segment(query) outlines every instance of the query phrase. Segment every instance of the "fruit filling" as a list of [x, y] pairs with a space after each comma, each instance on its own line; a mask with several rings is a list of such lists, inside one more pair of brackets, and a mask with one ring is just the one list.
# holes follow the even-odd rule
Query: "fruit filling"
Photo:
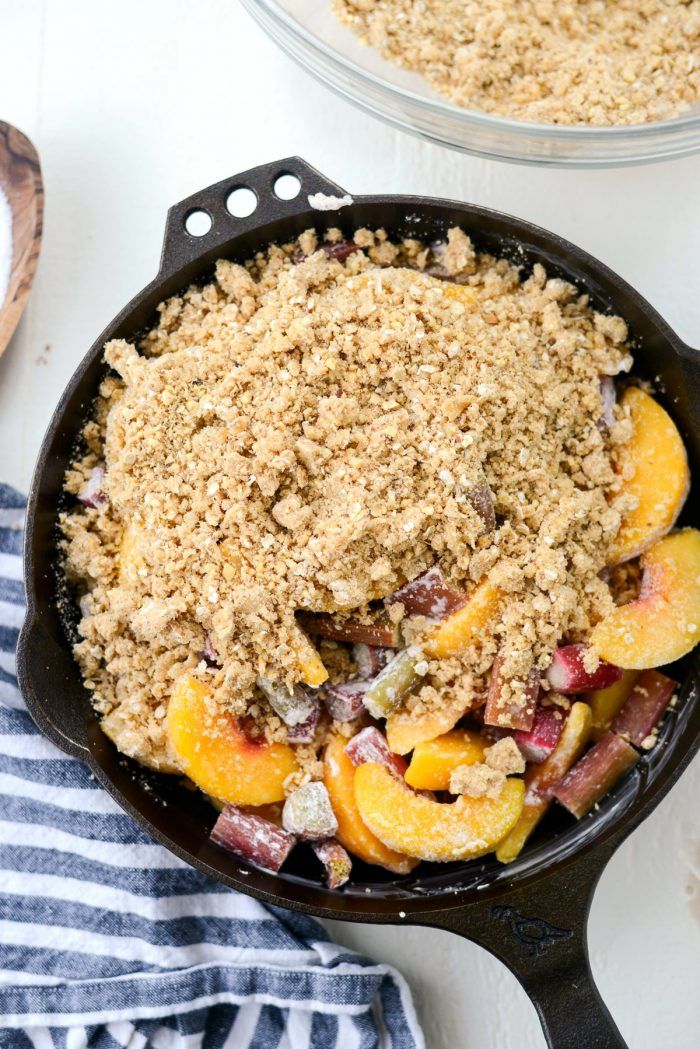
[[463, 862], [493, 852], [502, 863], [513, 862], [555, 804], [563, 821], [587, 817], [620, 779], [644, 763], [678, 685], [658, 668], [685, 656], [700, 639], [700, 531], [675, 527], [690, 485], [682, 436], [650, 387], [627, 375], [633, 362], [623, 320], [598, 312], [572, 284], [478, 252], [465, 232], [454, 228], [442, 243], [392, 242], [382, 230], [329, 231], [321, 243], [312, 230], [243, 264], [220, 260], [211, 281], [161, 304], [157, 325], [133, 343], [117, 340], [106, 346], [107, 377], [65, 486], [71, 504], [62, 517], [65, 576], [81, 612], [74, 652], [104, 731], [123, 755], [200, 788], [219, 812], [210, 840], [242, 861], [277, 872], [291, 853], [334, 892], [351, 880], [354, 861], [382, 867], [394, 876], [408, 875], [420, 862]]

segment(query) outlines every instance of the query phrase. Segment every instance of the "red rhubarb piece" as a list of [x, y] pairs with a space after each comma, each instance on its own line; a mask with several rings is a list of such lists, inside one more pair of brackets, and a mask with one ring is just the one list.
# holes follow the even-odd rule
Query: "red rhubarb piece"
[[600, 377], [600, 393], [602, 404], [602, 412], [597, 424], [600, 431], [604, 433], [610, 430], [615, 422], [615, 414], [614, 410], [616, 402], [616, 390], [614, 381], [610, 376], [604, 375]]
[[394, 654], [392, 650], [363, 643], [355, 643], [353, 647], [353, 657], [356, 664], [360, 678], [366, 680], [373, 678], [386, 666]]
[[333, 836], [338, 829], [338, 823], [332, 808], [328, 792], [323, 782], [311, 781], [293, 791], [286, 799], [282, 814], [283, 827], [289, 833], [307, 839], [325, 839]]
[[623, 669], [600, 660], [596, 671], [588, 672], [584, 666], [584, 659], [591, 646], [580, 644], [573, 644], [557, 648], [553, 654], [551, 663], [546, 672], [546, 677], [552, 689], [562, 694], [577, 694], [607, 688], [619, 681], [623, 675]]
[[102, 466], [97, 466], [93, 468], [88, 479], [78, 493], [77, 497], [80, 502], [89, 507], [96, 509], [106, 504], [108, 500], [104, 489], [105, 471]]
[[539, 672], [534, 666], [529, 673], [525, 685], [525, 702], [521, 706], [509, 699], [504, 699], [503, 692], [504, 681], [501, 671], [504, 656], [499, 651], [492, 668], [487, 699], [484, 711], [484, 724], [493, 726], [513, 729], [527, 733], [533, 728], [540, 685]]
[[307, 614], [300, 616], [301, 624], [307, 633], [336, 641], [350, 643], [364, 643], [371, 646], [390, 647], [397, 647], [400, 642], [398, 627], [390, 623], [363, 623], [350, 619], [341, 619], [330, 615], [320, 614]]
[[321, 710], [321, 705], [319, 700], [315, 697], [311, 697], [315, 703], [313, 710], [306, 720], [288, 728], [287, 735], [288, 742], [296, 744], [308, 744], [314, 741], [316, 732], [320, 718]]
[[387, 604], [400, 602], [408, 615], [421, 615], [437, 619], [441, 619], [465, 605], [468, 598], [463, 592], [447, 584], [439, 566], [434, 566], [426, 572], [407, 583], [385, 600]]
[[465, 492], [466, 499], [481, 518], [484, 524], [484, 530], [486, 534], [494, 531], [496, 527], [496, 519], [493, 495], [488, 484], [484, 483], [475, 486]]
[[312, 849], [325, 868], [327, 885], [330, 890], [338, 888], [347, 882], [350, 876], [352, 868], [352, 861], [349, 854], [341, 844], [334, 839], [312, 843]]
[[254, 814], [244, 812], [232, 805], [227, 805], [220, 814], [212, 831], [210, 837], [213, 842], [243, 859], [270, 871], [278, 872], [297, 840], [294, 836], [273, 823]]
[[613, 721], [611, 727], [614, 732], [636, 746], [643, 747], [663, 715], [677, 687], [678, 683], [655, 670], [645, 670], [639, 676], [627, 700]]
[[201, 655], [205, 662], [211, 667], [218, 667], [221, 665], [218, 651], [213, 644], [209, 635], [207, 633]]
[[585, 815], [603, 795], [607, 793], [621, 777], [639, 758], [639, 753], [626, 740], [609, 730], [575, 765], [554, 791], [554, 797], [578, 819]]
[[365, 711], [363, 697], [368, 687], [368, 681], [354, 681], [335, 685], [326, 686], [323, 691], [323, 699], [330, 717], [335, 721], [344, 722], [353, 721]]
[[556, 707], [546, 707], [539, 705], [536, 710], [534, 724], [529, 732], [519, 731], [513, 732], [513, 737], [526, 761], [536, 764], [541, 764], [553, 751], [561, 735], [566, 719], [566, 712]]
[[[361, 250], [360, 246], [351, 241], [341, 241], [334, 244], [328, 243], [324, 243], [315, 250], [322, 250], [328, 258], [343, 262], [353, 253]], [[297, 265], [309, 256], [300, 251], [296, 251], [292, 257], [292, 262]]]
[[406, 761], [400, 756], [393, 753], [389, 748], [385, 737], [377, 727], [370, 726], [363, 729], [349, 741], [345, 748], [345, 752], [355, 766], [367, 763], [380, 763], [403, 777], [407, 767]]

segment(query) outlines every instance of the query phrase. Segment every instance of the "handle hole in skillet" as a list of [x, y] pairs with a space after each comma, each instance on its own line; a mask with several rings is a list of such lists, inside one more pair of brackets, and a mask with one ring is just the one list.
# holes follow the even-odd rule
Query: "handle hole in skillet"
[[273, 192], [278, 199], [287, 201], [295, 199], [299, 195], [301, 188], [301, 180], [295, 175], [289, 172], [281, 172], [275, 179], [273, 183]]
[[248, 187], [244, 186], [236, 186], [229, 194], [226, 200], [226, 207], [228, 211], [233, 217], [240, 218], [244, 218], [250, 216], [256, 209], [258, 205], [258, 199], [256, 193]]
[[184, 220], [184, 226], [186, 231], [190, 236], [197, 237], [202, 237], [209, 233], [213, 224], [212, 216], [206, 211], [202, 209], [194, 209], [187, 214]]

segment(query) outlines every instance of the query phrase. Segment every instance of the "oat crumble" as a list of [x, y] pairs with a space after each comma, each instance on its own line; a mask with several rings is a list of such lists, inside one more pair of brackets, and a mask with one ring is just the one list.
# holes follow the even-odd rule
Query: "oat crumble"
[[501, 0], [419, 0], [334, 0], [334, 9], [340, 19], [391, 62], [423, 75], [432, 87], [459, 105], [521, 120], [555, 124], [630, 125], [674, 118], [700, 101], [700, 2], [694, 0], [577, 0], [564, 4], [551, 0], [505, 3]]
[[[287, 728], [255, 685], [259, 676], [294, 683], [313, 646], [295, 619], [299, 611], [334, 613], [372, 621], [376, 604], [438, 561], [451, 583], [468, 591], [486, 577], [508, 597], [493, 631], [456, 658], [424, 661], [418, 687], [405, 706], [418, 713], [438, 709], [448, 695], [466, 710], [482, 703], [489, 669], [500, 647], [507, 689], [517, 702], [533, 660], [542, 669], [561, 639], [583, 640], [614, 603], [601, 573], [621, 519], [612, 451], [629, 436], [629, 422], [620, 410], [612, 428], [601, 428], [600, 377], [630, 368], [624, 321], [597, 313], [574, 287], [536, 267], [524, 281], [513, 263], [477, 253], [465, 232], [454, 228], [444, 246], [391, 242], [383, 231], [359, 230], [349, 254], [321, 251], [312, 230], [291, 245], [273, 247], [244, 266], [221, 259], [212, 282], [161, 304], [159, 322], [137, 346], [115, 340], [104, 351], [113, 372], [103, 382], [95, 417], [85, 428], [86, 454], [69, 470], [65, 487], [74, 495], [103, 461], [105, 500], [62, 515], [67, 575], [82, 593], [77, 658], [105, 728], [122, 751], [153, 767], [174, 771], [163, 724], [174, 683], [186, 672], [208, 682], [218, 708], [247, 719], [270, 740], [285, 740]], [[322, 719], [315, 742], [298, 747], [301, 769], [290, 786], [321, 776], [318, 749], [330, 726]], [[355, 672], [347, 647], [322, 642], [321, 656], [334, 681]], [[423, 616], [404, 616], [401, 604], [389, 608], [408, 642], [430, 625]], [[474, 492], [492, 492], [496, 518], [489, 525]], [[325, 247], [342, 249], [341, 234], [331, 231]]]

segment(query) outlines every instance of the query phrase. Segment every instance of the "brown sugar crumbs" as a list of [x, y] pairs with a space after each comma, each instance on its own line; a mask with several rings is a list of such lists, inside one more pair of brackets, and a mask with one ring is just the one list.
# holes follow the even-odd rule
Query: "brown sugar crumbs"
[[555, 124], [628, 125], [673, 118], [700, 101], [700, 2], [694, 0], [576, 0], [566, 3], [549, 0], [509, 3], [499, 0], [334, 0], [334, 8], [341, 20], [390, 61], [424, 76], [433, 88], [458, 105], [521, 120]]
[[[533, 662], [544, 668], [561, 639], [583, 640], [614, 602], [600, 574], [620, 523], [612, 450], [629, 436], [630, 423], [618, 407], [614, 425], [603, 426], [600, 378], [630, 368], [624, 321], [597, 313], [574, 287], [536, 267], [525, 279], [511, 262], [476, 253], [467, 234], [453, 228], [445, 244], [391, 243], [383, 232], [357, 231], [352, 252], [339, 251], [337, 230], [320, 251], [312, 231], [286, 247], [273, 246], [243, 266], [221, 259], [212, 282], [162, 303], [158, 325], [136, 345], [113, 340], [104, 353], [113, 371], [103, 382], [95, 416], [85, 429], [86, 454], [67, 473], [67, 490], [75, 495], [98, 476], [98, 497], [62, 516], [67, 576], [82, 594], [77, 658], [105, 728], [123, 752], [157, 768], [172, 768], [164, 725], [173, 684], [186, 672], [207, 681], [220, 708], [251, 719], [268, 738], [285, 738], [286, 728], [255, 683], [259, 680], [298, 682], [317, 652], [296, 619], [299, 612], [335, 613], [371, 621], [384, 598], [436, 563], [452, 585], [468, 591], [486, 577], [507, 596], [491, 633], [456, 659], [424, 662], [414, 705], [433, 708], [460, 689], [478, 703], [498, 648], [503, 660], [501, 674], [517, 689]], [[333, 678], [345, 679], [355, 670], [347, 647], [322, 642], [319, 651]], [[298, 748], [306, 777], [321, 774], [316, 757], [324, 726], [315, 742]], [[427, 624], [405, 617], [399, 603], [390, 612], [410, 641]]]

